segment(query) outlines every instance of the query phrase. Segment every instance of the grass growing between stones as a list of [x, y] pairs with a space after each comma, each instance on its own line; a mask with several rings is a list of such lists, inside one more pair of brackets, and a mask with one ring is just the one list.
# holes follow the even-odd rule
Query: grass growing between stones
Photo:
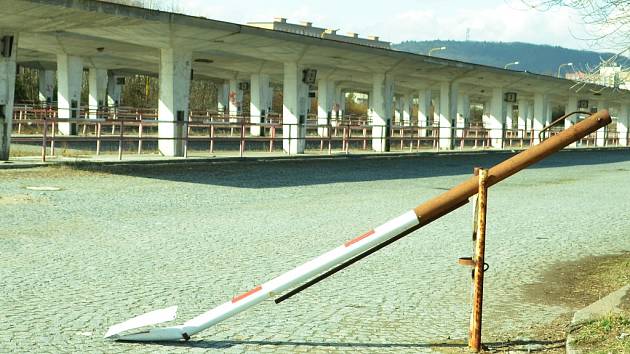
[[575, 331], [575, 343], [580, 350], [590, 353], [630, 353], [630, 313], [626, 312], [622, 314], [611, 314], [599, 320], [585, 324]]

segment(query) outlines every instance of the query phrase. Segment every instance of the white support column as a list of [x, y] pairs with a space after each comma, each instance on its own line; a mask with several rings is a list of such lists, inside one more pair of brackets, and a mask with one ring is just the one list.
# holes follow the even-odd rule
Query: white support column
[[0, 32], [0, 43], [2, 46], [0, 50], [0, 160], [9, 161], [12, 126], [13, 109], [15, 89], [16, 71], [17, 44], [18, 38], [17, 34], [13, 33]]
[[220, 115], [224, 115], [228, 112], [229, 102], [229, 98], [230, 86], [229, 82], [225, 82], [218, 85], [217, 90], [217, 110]]
[[504, 93], [502, 88], [493, 88], [490, 103], [489, 119], [488, 121], [490, 130], [489, 135], [492, 147], [500, 149], [503, 147], [503, 140], [505, 120], [505, 112]]
[[457, 85], [447, 82], [442, 82], [440, 86], [439, 123], [440, 128], [439, 131], [439, 149], [444, 150], [449, 150], [453, 148], [452, 129], [456, 118], [457, 96]]
[[517, 121], [518, 137], [522, 138], [527, 134], [524, 134], [527, 126], [527, 119], [529, 115], [529, 102], [521, 98], [518, 102], [518, 116]]
[[[578, 110], [578, 98], [575, 96], [570, 96], [567, 101], [567, 103], [565, 107], [565, 115], [575, 111]], [[567, 117], [564, 121], [564, 129], [568, 129], [576, 123], [578, 117], [577, 115], [573, 115], [569, 117]], [[577, 142], [574, 142], [569, 145], [569, 147], [577, 147]]]
[[457, 94], [457, 107], [456, 136], [459, 138], [463, 137], [464, 129], [467, 123], [470, 109], [469, 96], [464, 94]]
[[546, 106], [545, 117], [544, 121], [546, 126], [550, 124], [552, 120], [553, 106], [553, 102], [549, 101], [548, 101]]
[[[318, 82], [317, 101], [318, 105], [318, 109], [317, 113], [318, 119], [318, 125], [326, 125], [331, 124], [331, 120], [333, 115], [333, 96], [335, 92], [334, 82], [330, 80], [326, 79], [319, 79]], [[328, 128], [322, 127], [318, 127], [318, 135], [324, 137], [328, 137]]]
[[[417, 123], [419, 127], [427, 128], [428, 124], [428, 116], [430, 111], [431, 99], [432, 99], [431, 94], [431, 89], [424, 89], [419, 91], [418, 102], [418, 121]], [[427, 133], [426, 129], [421, 129], [419, 133], [419, 137], [426, 137]]]
[[545, 95], [541, 93], [535, 93], [534, 98], [533, 120], [532, 124], [533, 132], [533, 144], [536, 145], [540, 142], [539, 133], [544, 126], [545, 117], [547, 109], [547, 99]]
[[534, 102], [530, 100], [527, 104], [527, 113], [526, 126], [526, 130], [529, 134], [530, 133], [532, 129], [534, 120]]
[[266, 113], [268, 114], [273, 112], [274, 89], [271, 85], [271, 80], [266, 88], [265, 86], [265, 93], [266, 103], [265, 105], [266, 109]]
[[283, 148], [286, 153], [291, 154], [303, 154], [305, 150], [305, 141], [306, 131], [305, 127], [308, 93], [308, 86], [302, 82], [301, 69], [297, 63], [293, 62], [289, 63], [284, 63], [283, 96]]
[[89, 82], [89, 115], [90, 119], [94, 119], [98, 118], [97, 111], [101, 110], [106, 104], [108, 71], [107, 69], [95, 68], [90, 68], [88, 80]]
[[230, 118], [230, 122], [234, 122], [238, 119], [235, 118], [242, 115], [242, 111], [243, 91], [239, 88], [240, 81], [233, 79], [229, 79], [229, 91], [228, 95], [229, 99], [228, 106], [228, 110]]
[[403, 98], [400, 96], [394, 96], [394, 112], [393, 125], [402, 125], [402, 116]]
[[402, 117], [402, 125], [405, 126], [410, 126], [413, 103], [412, 96], [408, 94], [407, 94], [402, 97], [403, 102]]
[[107, 104], [110, 108], [114, 107], [118, 107], [121, 103], [122, 90], [124, 85], [123, 83], [125, 79], [124, 77], [115, 75], [109, 72], [107, 82]]
[[[57, 54], [58, 96], [58, 117], [62, 119], [79, 119], [82, 80], [83, 68], [82, 58], [65, 54]], [[58, 124], [59, 132], [64, 135], [76, 135], [76, 123], [63, 122]]]
[[619, 146], [630, 146], [628, 139], [628, 133], [629, 129], [628, 128], [630, 124], [630, 106], [627, 104], [621, 104], [617, 124], [617, 131], [619, 135]]
[[55, 75], [55, 71], [51, 70], [38, 70], [39, 99], [40, 103], [45, 104], [50, 104], [54, 101], [54, 97]]
[[511, 130], [513, 126], [513, 117], [514, 113], [513, 112], [513, 103], [509, 102], [504, 103], [505, 115], [505, 121], [504, 130]]
[[372, 148], [374, 151], [381, 152], [389, 151], [389, 141], [387, 136], [393, 115], [393, 83], [391, 79], [387, 74], [381, 73], [373, 73], [373, 83], [372, 92], [374, 97], [371, 99], [372, 121]]
[[159, 104], [158, 115], [159, 119], [158, 132], [160, 140], [158, 144], [160, 152], [166, 156], [183, 156], [183, 138], [186, 127], [185, 123], [188, 119], [191, 73], [192, 52], [179, 48], [169, 48], [165, 49], [161, 49], [161, 57], [159, 79]]
[[[596, 133], [595, 142], [595, 146], [599, 147], [603, 147], [606, 146], [606, 136], [607, 126], [597, 129]], [[607, 102], [603, 101], [598, 101], [597, 104], [597, 110], [599, 111], [605, 109], [609, 110], [609, 107]]]
[[339, 115], [338, 113], [339, 120], [343, 120], [344, 115], [346, 112], [346, 92], [343, 88], [338, 88], [338, 95], [339, 111]]
[[[269, 91], [269, 76], [265, 74], [254, 74], [251, 76], [250, 93], [250, 122], [253, 124], [257, 124], [261, 123], [268, 113], [268, 100], [267, 96]], [[261, 127], [257, 125], [251, 125], [250, 130], [252, 136], [261, 136]]]

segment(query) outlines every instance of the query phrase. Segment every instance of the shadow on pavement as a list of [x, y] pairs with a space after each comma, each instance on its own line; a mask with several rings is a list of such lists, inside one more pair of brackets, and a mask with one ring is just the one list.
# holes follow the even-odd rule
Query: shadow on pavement
[[[235, 346], [252, 345], [260, 346], [289, 347], [301, 346], [314, 348], [357, 349], [419, 349], [423, 348], [430, 349], [449, 348], [458, 349], [468, 352], [467, 345], [461, 342], [427, 343], [371, 343], [349, 342], [320, 342], [298, 341], [251, 340], [222, 340], [214, 341], [198, 340], [200, 341], [176, 342], [143, 342], [144, 344], [165, 347], [179, 347], [213, 349], [227, 349]], [[545, 351], [553, 349], [563, 348], [566, 345], [564, 340], [534, 340], [519, 340], [500, 342], [483, 343], [484, 349], [494, 351], [508, 351], [515, 350], [529, 352]]]
[[[342, 182], [356, 182], [382, 180], [395, 180], [471, 174], [474, 167], [490, 167], [514, 155], [510, 152], [496, 151], [461, 154], [439, 154], [372, 156], [367, 155], [350, 157], [261, 160], [249, 159], [230, 161], [196, 161], [192, 160], [179, 163], [127, 164], [114, 165], [78, 164], [73, 167], [82, 170], [103, 172], [112, 174], [171, 181], [244, 188], [275, 188], [337, 183]], [[602, 164], [630, 161], [630, 150], [604, 150], [594, 151], [564, 150], [536, 164], [531, 168], [545, 168]]]

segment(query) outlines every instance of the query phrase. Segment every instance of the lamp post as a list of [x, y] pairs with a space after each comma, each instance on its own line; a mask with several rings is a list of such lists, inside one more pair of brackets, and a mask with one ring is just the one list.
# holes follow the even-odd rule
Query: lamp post
[[518, 65], [521, 63], [518, 61], [513, 61], [515, 62], [507, 63], [504, 67], [504, 69], [507, 69], [509, 66], [514, 65]]
[[433, 51], [439, 51], [446, 50], [446, 47], [444, 46], [440, 47], [438, 47], [430, 49], [428, 52], [428, 56], [431, 56]]
[[557, 72], [557, 77], [560, 78], [560, 72], [562, 67], [567, 66], [571, 66], [572, 68], [573, 64], [574, 63], [570, 62], [568, 63], [564, 63], [559, 65]]

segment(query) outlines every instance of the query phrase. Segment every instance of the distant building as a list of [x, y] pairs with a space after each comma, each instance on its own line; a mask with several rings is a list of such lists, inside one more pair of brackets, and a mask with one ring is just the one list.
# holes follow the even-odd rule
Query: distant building
[[366, 38], [360, 38], [357, 33], [348, 33], [348, 35], [343, 35], [337, 34], [337, 30], [314, 27], [311, 22], [303, 22], [299, 24], [288, 23], [286, 18], [275, 18], [273, 22], [248, 22], [247, 25], [262, 28], [273, 30], [293, 33], [313, 37], [330, 39], [345, 42], [352, 43], [374, 47], [387, 49], [391, 49], [391, 42], [381, 41], [378, 36], [369, 36]]
[[602, 66], [597, 73], [587, 73], [579, 71], [565, 74], [565, 78], [571, 80], [590, 83], [598, 84], [603, 86], [612, 87], [629, 90], [630, 88], [630, 71], [623, 71], [621, 67], [616, 65], [609, 66]]

